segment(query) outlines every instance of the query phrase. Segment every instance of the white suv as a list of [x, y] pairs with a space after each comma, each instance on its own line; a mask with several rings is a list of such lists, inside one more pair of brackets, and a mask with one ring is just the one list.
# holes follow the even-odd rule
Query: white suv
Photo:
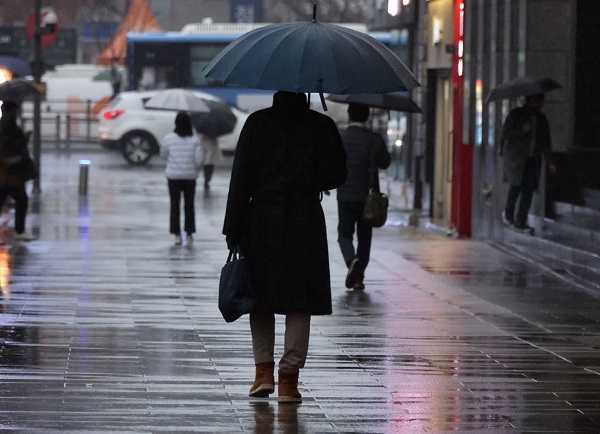
[[[155, 155], [159, 154], [159, 141], [167, 134], [173, 131], [176, 111], [145, 109], [145, 102], [159, 91], [131, 91], [119, 93], [100, 113], [98, 131], [101, 144], [105, 148], [119, 150], [127, 161], [134, 165], [144, 165]], [[229, 106], [238, 119], [234, 131], [230, 134], [219, 137], [219, 146], [224, 153], [233, 153], [237, 145], [238, 138], [248, 114], [234, 107]], [[207, 93], [195, 91], [201, 98], [220, 101], [217, 97]]]

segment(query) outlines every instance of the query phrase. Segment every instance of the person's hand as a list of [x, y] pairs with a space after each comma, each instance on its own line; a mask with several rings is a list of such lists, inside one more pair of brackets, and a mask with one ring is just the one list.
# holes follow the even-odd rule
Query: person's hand
[[25, 131], [24, 136], [28, 139], [32, 136], [32, 132], [31, 130], [26, 132]]
[[557, 168], [555, 164], [551, 163], [548, 166], [548, 170], [550, 174], [555, 174], [557, 170]]
[[523, 125], [522, 129], [523, 133], [528, 133], [532, 131], [532, 125], [530, 121], [526, 121]]

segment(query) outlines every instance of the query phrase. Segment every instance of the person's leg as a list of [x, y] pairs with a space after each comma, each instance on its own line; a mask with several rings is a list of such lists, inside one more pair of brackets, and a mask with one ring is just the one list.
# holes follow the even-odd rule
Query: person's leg
[[275, 317], [273, 313], [255, 312], [250, 312], [250, 324], [255, 364], [274, 361], [275, 326]]
[[350, 264], [356, 257], [353, 241], [356, 220], [355, 222], [352, 211], [352, 202], [342, 201], [338, 201], [338, 241], [345, 263], [349, 266]]
[[523, 175], [520, 187], [521, 194], [519, 202], [519, 205], [515, 222], [515, 227], [520, 228], [527, 228], [527, 218], [532, 203], [533, 195], [535, 188], [535, 181], [536, 173], [534, 164], [527, 162]]
[[297, 388], [299, 371], [305, 364], [308, 351], [310, 331], [310, 322], [311, 318], [310, 314], [301, 312], [291, 312], [286, 315], [286, 321], [284, 349], [284, 353], [279, 363], [278, 377], [278, 393], [279, 401], [285, 403], [296, 403], [302, 401], [302, 397]]
[[360, 261], [363, 272], [366, 268], [369, 262], [373, 228], [369, 225], [364, 222], [363, 219], [358, 219], [357, 226], [357, 256]]
[[251, 330], [253, 351], [256, 371], [255, 372], [255, 380], [249, 392], [249, 396], [256, 397], [268, 397], [269, 394], [274, 392], [274, 387], [275, 383], [274, 376], [274, 353], [275, 331], [275, 317], [273, 313], [255, 312], [250, 312], [250, 326]]
[[306, 361], [309, 343], [311, 314], [300, 312], [291, 312], [286, 315], [286, 323], [284, 343], [284, 353], [279, 363], [279, 370], [294, 370], [303, 368]]
[[15, 221], [14, 226], [16, 234], [22, 234], [25, 232], [26, 220], [26, 216], [28, 209], [28, 198], [25, 187], [25, 184], [21, 184], [14, 186], [12, 186], [9, 193], [13, 198], [15, 202]]
[[208, 188], [214, 172], [215, 165], [213, 164], [206, 164], [208, 165], [204, 165], [204, 184], [205, 188]]
[[508, 191], [507, 198], [504, 211], [504, 215], [505, 219], [510, 223], [508, 224], [514, 224], [515, 220], [514, 218], [515, 212], [515, 208], [517, 200], [521, 191], [520, 186], [510, 185]]
[[170, 234], [181, 235], [180, 218], [180, 203], [181, 191], [180, 182], [177, 180], [173, 180], [169, 179], [168, 184], [170, 199]]
[[196, 180], [186, 180], [183, 184], [184, 206], [184, 229], [188, 236], [191, 236], [196, 231], [195, 218], [195, 206]]

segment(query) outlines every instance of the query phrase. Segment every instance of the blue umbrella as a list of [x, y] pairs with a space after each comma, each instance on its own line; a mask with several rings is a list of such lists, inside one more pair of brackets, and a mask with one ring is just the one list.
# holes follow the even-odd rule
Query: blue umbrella
[[341, 94], [368, 93], [384, 93], [411, 89], [420, 85], [412, 73], [391, 50], [367, 34], [337, 25], [318, 23], [313, 16], [313, 21], [292, 23], [273, 24], [250, 31], [232, 42], [205, 67], [204, 72], [206, 76], [226, 84], [260, 89], [299, 92], [318, 92], [321, 96], [323, 92]]
[[18, 76], [26, 76], [32, 74], [31, 69], [29, 63], [17, 57], [0, 55], [0, 69], [4, 69], [10, 71], [13, 75]]

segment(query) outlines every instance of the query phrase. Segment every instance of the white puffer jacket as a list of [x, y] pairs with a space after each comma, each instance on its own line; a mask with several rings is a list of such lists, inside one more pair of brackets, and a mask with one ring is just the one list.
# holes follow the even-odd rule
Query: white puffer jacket
[[192, 180], [198, 177], [202, 166], [203, 154], [199, 139], [195, 136], [182, 137], [173, 132], [166, 135], [162, 140], [160, 144], [160, 153], [161, 157], [167, 160], [165, 172], [167, 179], [182, 180]]

